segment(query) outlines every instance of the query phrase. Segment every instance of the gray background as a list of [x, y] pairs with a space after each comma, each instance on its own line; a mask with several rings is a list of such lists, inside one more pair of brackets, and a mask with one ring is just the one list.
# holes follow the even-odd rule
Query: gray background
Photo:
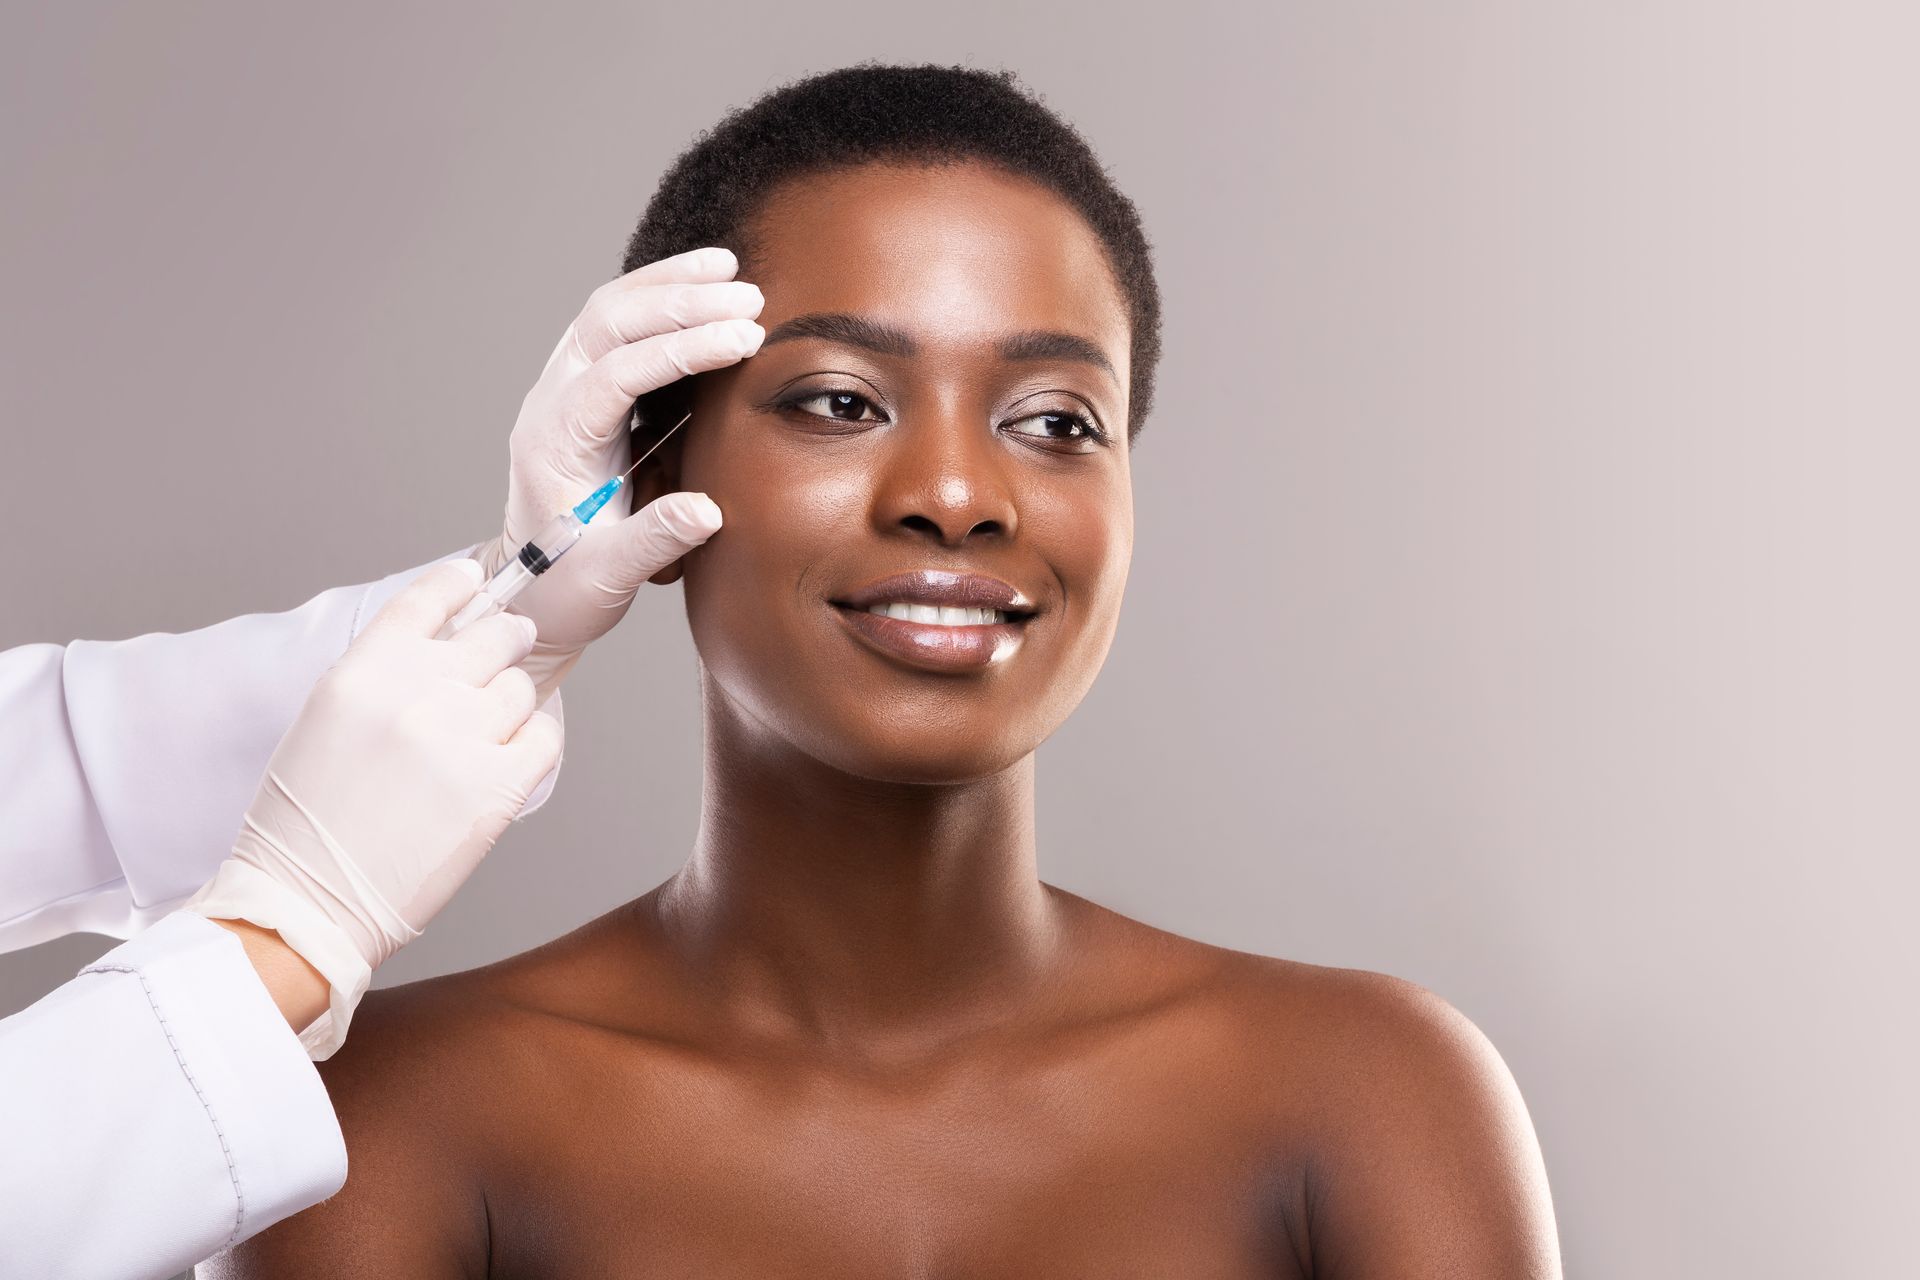
[[[1012, 67], [1087, 133], [1147, 219], [1167, 300], [1160, 406], [1136, 454], [1137, 552], [1118, 642], [1090, 698], [1041, 753], [1043, 875], [1150, 922], [1228, 946], [1408, 976], [1447, 997], [1492, 1037], [1524, 1090], [1545, 1151], [1570, 1276], [1908, 1275], [1915, 1186], [1914, 854], [1920, 850], [1915, 337], [1920, 338], [1913, 9], [1897, 4], [1285, 4], [1120, 15], [1110, 4], [903, 6], [756, 1], [728, 6], [367, 7], [10, 6], [0, 41], [4, 422], [0, 538], [9, 549], [0, 644], [188, 629], [434, 558], [497, 530], [509, 424], [558, 335], [618, 256], [664, 164], [723, 111], [790, 77], [871, 56]], [[383, 985], [482, 963], [543, 941], [656, 884], [691, 845], [700, 783], [694, 666], [677, 588], [649, 588], [627, 624], [589, 656], [568, 687], [569, 754], [556, 799], [508, 836], [430, 933], [379, 974]], [[84, 936], [0, 960], [0, 1013], [24, 1006], [112, 942]]]

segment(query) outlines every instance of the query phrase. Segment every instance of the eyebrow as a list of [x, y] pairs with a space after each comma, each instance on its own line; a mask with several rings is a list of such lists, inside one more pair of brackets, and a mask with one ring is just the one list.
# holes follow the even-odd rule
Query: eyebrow
[[[860, 348], [885, 356], [910, 357], [919, 354], [919, 344], [903, 330], [850, 313], [810, 313], [783, 322], [770, 330], [760, 346], [762, 350], [778, 342], [811, 337]], [[1002, 338], [996, 347], [999, 358], [1010, 361], [1041, 360], [1066, 360], [1088, 364], [1105, 372], [1117, 382], [1117, 373], [1100, 346], [1080, 336], [1049, 330], [1025, 330]]]

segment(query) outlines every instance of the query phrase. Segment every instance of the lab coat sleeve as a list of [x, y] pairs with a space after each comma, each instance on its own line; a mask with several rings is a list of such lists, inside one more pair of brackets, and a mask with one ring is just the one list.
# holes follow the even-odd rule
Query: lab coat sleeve
[[[386, 601], [431, 565], [422, 565], [369, 584], [332, 589], [287, 612], [243, 616], [184, 634], [155, 633], [120, 641], [30, 645], [0, 652], [0, 953], [82, 930], [125, 939], [170, 912], [208, 880], [228, 854], [269, 758], [316, 681]], [[521, 816], [543, 805], [557, 779], [558, 765], [532, 794]], [[557, 691], [542, 709], [562, 715]]]
[[0, 1026], [0, 1275], [46, 1277], [169, 1277], [339, 1190], [349, 1168], [341, 1130], [320, 1076], [232, 934], [191, 912], [177, 912], [83, 968], [76, 977]]

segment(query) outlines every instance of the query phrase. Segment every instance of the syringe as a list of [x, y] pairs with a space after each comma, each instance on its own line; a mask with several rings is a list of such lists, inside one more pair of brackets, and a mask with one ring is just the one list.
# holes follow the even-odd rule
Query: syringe
[[578, 541], [590, 520], [616, 494], [635, 469], [676, 430], [692, 417], [690, 411], [621, 475], [605, 482], [570, 510], [565, 510], [520, 549], [444, 627], [436, 638], [444, 639], [456, 634], [475, 621], [501, 610]]

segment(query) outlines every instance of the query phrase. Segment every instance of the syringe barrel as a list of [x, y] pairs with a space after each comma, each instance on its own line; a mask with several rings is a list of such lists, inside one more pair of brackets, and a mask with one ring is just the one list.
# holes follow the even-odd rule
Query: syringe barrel
[[[530, 541], [529, 545], [545, 557], [546, 564], [535, 563], [528, 566], [536, 576], [574, 544], [586, 527], [569, 509], [557, 516]], [[525, 558], [526, 549], [522, 548], [520, 557]]]
[[516, 554], [444, 627], [437, 638], [445, 639], [457, 633], [468, 625], [505, 607], [578, 540], [585, 527], [569, 510], [557, 517]]

